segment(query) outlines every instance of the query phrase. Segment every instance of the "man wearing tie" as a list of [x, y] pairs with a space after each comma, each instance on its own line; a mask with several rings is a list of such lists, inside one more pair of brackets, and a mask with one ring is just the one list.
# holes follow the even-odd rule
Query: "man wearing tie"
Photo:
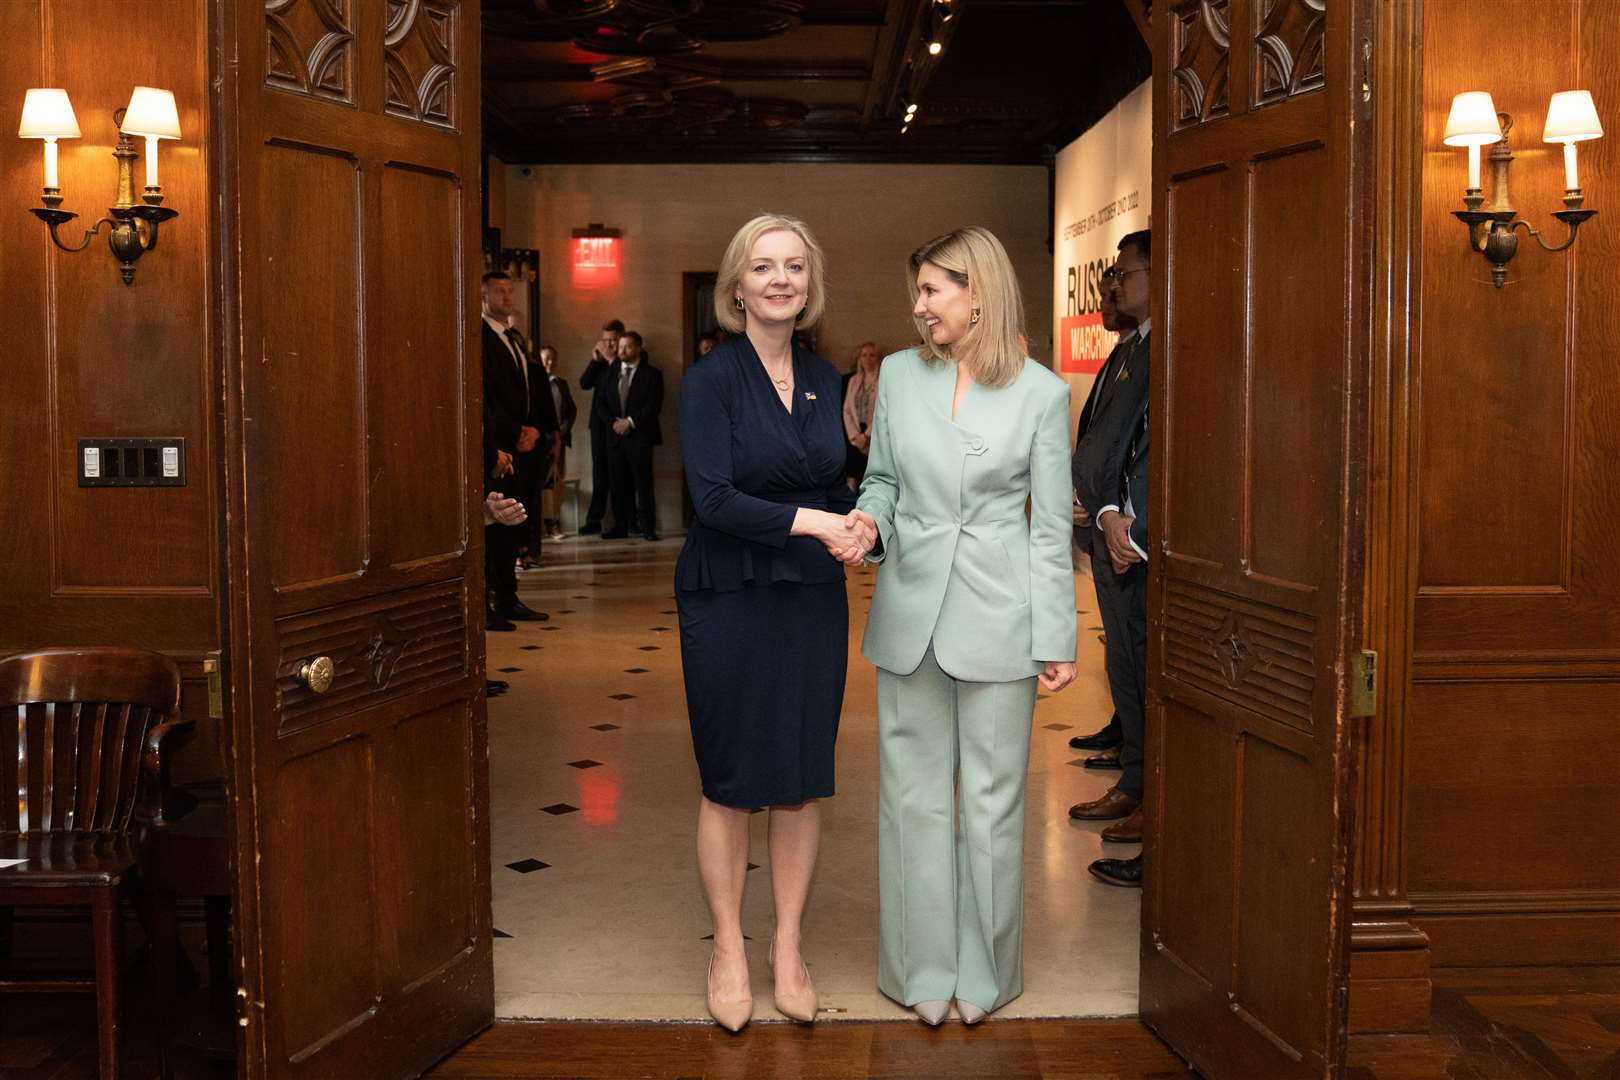
[[[1124, 331], [1094, 379], [1079, 419], [1076, 434], [1077, 447], [1084, 439], [1091, 426], [1101, 392], [1119, 372], [1120, 365], [1129, 354], [1137, 337], [1137, 323], [1119, 314], [1113, 289], [1114, 270], [1111, 266], [1102, 274], [1099, 309], [1104, 329], [1111, 332]], [[1118, 714], [1116, 710], [1105, 727], [1089, 735], [1070, 737], [1069, 744], [1073, 749], [1101, 751], [1085, 760], [1085, 768], [1106, 769], [1119, 768], [1119, 748], [1122, 740]], [[1080, 503], [1076, 490], [1072, 507], [1075, 539], [1081, 557], [1090, 560], [1093, 552], [1091, 533], [1093, 524], [1088, 513]]]
[[[521, 338], [509, 324], [512, 314], [512, 281], [508, 274], [497, 270], [483, 275], [482, 366], [486, 436], [498, 452], [511, 456], [513, 470], [508, 490], [528, 504], [549, 463], [551, 434], [559, 428], [549, 393], [532, 378]], [[524, 527], [496, 524], [486, 531], [486, 584], [494, 596], [488, 625], [499, 630], [504, 622], [545, 620], [548, 616], [527, 607], [517, 596], [515, 560], [525, 537]]]
[[[1146, 647], [1146, 545], [1132, 547], [1129, 534], [1136, 517], [1129, 510], [1140, 510], [1145, 541], [1145, 493], [1127, 507], [1125, 492], [1126, 465], [1145, 419], [1148, 398], [1151, 319], [1149, 274], [1150, 234], [1141, 230], [1121, 239], [1111, 284], [1119, 315], [1136, 320], [1138, 331], [1104, 373], [1072, 463], [1074, 486], [1080, 510], [1076, 512], [1076, 525], [1087, 524], [1094, 580], [1107, 639], [1105, 658], [1108, 679], [1120, 725], [1122, 774], [1118, 784], [1098, 800], [1073, 806], [1069, 816], [1083, 820], [1123, 820], [1102, 832], [1105, 842], [1131, 843], [1140, 842], [1145, 722]], [[1140, 861], [1136, 860], [1101, 860], [1134, 870], [1133, 880], [1123, 880], [1092, 872], [1112, 884], [1140, 885]], [[1138, 447], [1145, 478], [1146, 440]]]
[[618, 338], [617, 359], [610, 372], [604, 391], [592, 404], [596, 414], [608, 426], [614, 530], [602, 533], [604, 539], [625, 538], [632, 520], [646, 540], [657, 540], [653, 479], [653, 448], [662, 442], [659, 418], [663, 400], [662, 373], [645, 359], [641, 334], [628, 330]]

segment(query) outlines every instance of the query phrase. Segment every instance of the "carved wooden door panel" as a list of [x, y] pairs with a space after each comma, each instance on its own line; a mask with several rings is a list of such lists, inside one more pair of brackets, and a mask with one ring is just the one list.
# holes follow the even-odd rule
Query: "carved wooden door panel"
[[1366, 0], [1184, 0], [1155, 6], [1155, 296], [1152, 519], [1156, 536], [1150, 588], [1149, 797], [1141, 969], [1142, 1018], [1211, 1080], [1336, 1076], [1342, 1071], [1348, 926], [1346, 884], [1351, 799], [1347, 696], [1361, 615], [1363, 422], [1368, 366], [1368, 108], [1363, 96]]
[[222, 237], [227, 598], [224, 615], [237, 834], [238, 925], [247, 1077], [381, 1077], [415, 1076], [493, 1019], [483, 676], [478, 308], [478, 0], [216, 0], [214, 166]]

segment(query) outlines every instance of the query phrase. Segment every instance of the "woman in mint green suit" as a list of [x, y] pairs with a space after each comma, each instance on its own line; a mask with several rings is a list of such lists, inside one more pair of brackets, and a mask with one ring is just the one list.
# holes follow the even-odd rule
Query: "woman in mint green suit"
[[942, 1022], [954, 997], [960, 1018], [971, 1024], [1022, 993], [1022, 854], [1026, 772], [1037, 682], [1056, 692], [1074, 679], [1076, 633], [1072, 568], [1067, 384], [1023, 353], [1021, 299], [1006, 252], [991, 232], [970, 226], [930, 242], [911, 255], [913, 314], [925, 344], [884, 359], [867, 471], [854, 515], [877, 532], [869, 560], [881, 563], [862, 652], [877, 667], [880, 753], [880, 989], [931, 1024]]

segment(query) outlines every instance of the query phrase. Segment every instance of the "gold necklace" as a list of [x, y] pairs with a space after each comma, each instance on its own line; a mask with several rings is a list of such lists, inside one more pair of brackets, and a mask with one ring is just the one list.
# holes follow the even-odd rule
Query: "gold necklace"
[[768, 367], [766, 368], [768, 377], [779, 392], [786, 392], [790, 389], [791, 383], [791, 360], [790, 358], [788, 370], [788, 376], [780, 379], [771, 374]]

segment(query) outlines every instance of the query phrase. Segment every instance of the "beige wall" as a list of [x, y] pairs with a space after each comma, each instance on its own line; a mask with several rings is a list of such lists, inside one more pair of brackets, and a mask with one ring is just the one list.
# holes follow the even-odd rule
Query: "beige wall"
[[[643, 334], [651, 358], [665, 373], [667, 396], [663, 417], [666, 442], [658, 457], [660, 526], [671, 532], [680, 525], [678, 387], [681, 368], [682, 273], [715, 270], [733, 230], [754, 213], [770, 210], [801, 217], [811, 225], [828, 254], [830, 305], [817, 337], [823, 357], [847, 370], [857, 344], [870, 338], [889, 350], [907, 347], [914, 338], [905, 283], [905, 258], [919, 243], [962, 224], [990, 227], [1006, 245], [1023, 283], [1032, 355], [1050, 362], [1051, 258], [1046, 246], [1049, 224], [1047, 170], [1042, 166], [791, 165], [599, 166], [507, 167], [504, 244], [541, 250], [541, 340], [559, 348], [566, 375], [576, 381], [601, 323], [615, 316]], [[624, 231], [618, 281], [589, 290], [574, 286], [566, 258], [571, 230], [595, 221]], [[582, 417], [568, 473], [590, 483], [589, 448]]]

